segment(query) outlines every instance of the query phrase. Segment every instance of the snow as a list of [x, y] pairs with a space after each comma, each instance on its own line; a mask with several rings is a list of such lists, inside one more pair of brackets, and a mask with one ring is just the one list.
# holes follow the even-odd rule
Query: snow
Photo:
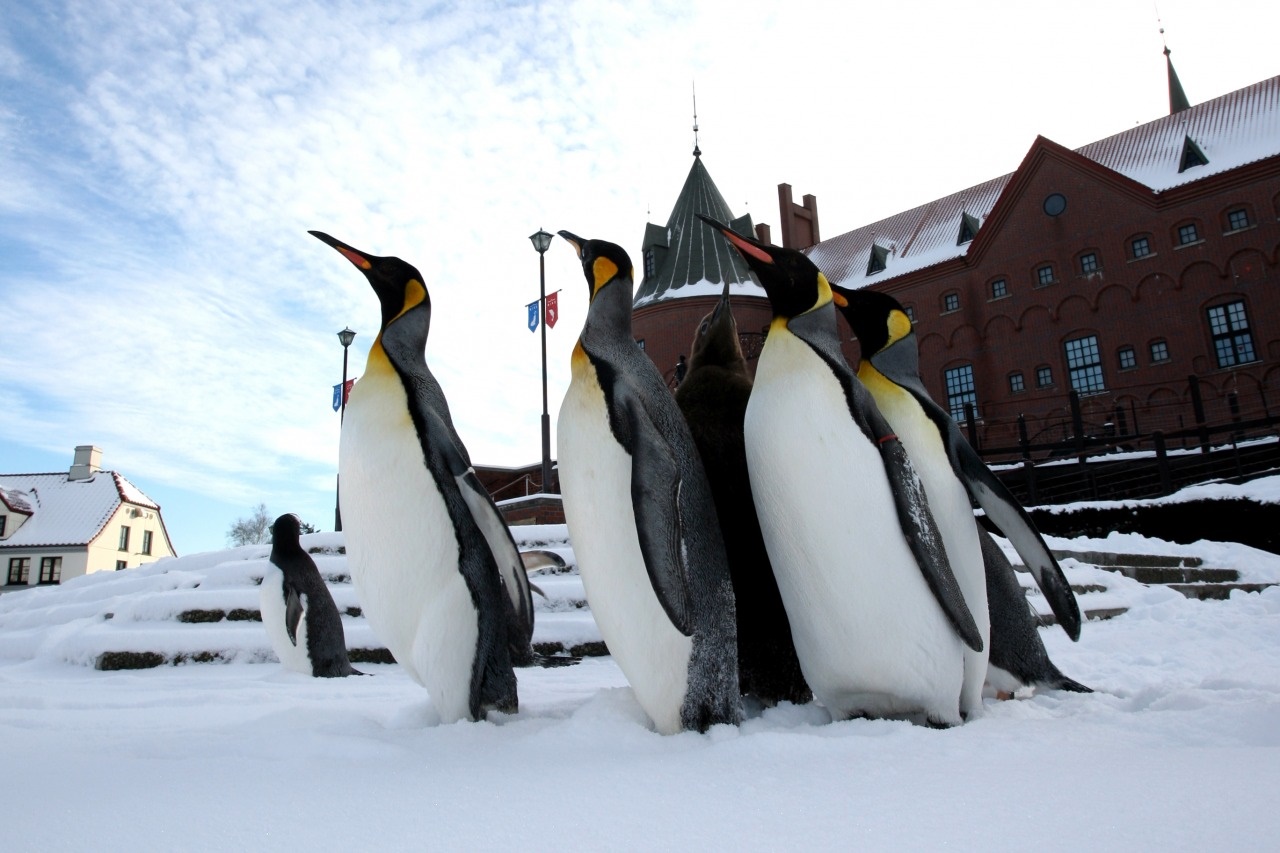
[[[674, 849], [1004, 850], [1271, 849], [1280, 826], [1273, 793], [1280, 782], [1280, 587], [1203, 602], [1066, 559], [1063, 566], [1073, 583], [1103, 583], [1108, 590], [1081, 596], [1082, 608], [1124, 605], [1124, 615], [1087, 624], [1075, 645], [1056, 627], [1041, 630], [1050, 654], [1063, 671], [1098, 690], [1090, 695], [1045, 692], [1006, 702], [987, 699], [982, 714], [959, 728], [939, 732], [896, 721], [832, 721], [819, 705], [750, 708], [744, 725], [664, 737], [653, 732], [612, 659], [588, 658], [573, 666], [519, 669], [521, 711], [485, 722], [440, 725], [427, 694], [394, 665], [359, 664], [367, 678], [312, 679], [276, 664], [260, 622], [180, 623], [172, 617], [186, 608], [252, 608], [268, 548], [248, 545], [0, 596], [0, 731], [5, 850]], [[1049, 540], [1053, 548], [1199, 556], [1209, 565], [1238, 568], [1254, 581], [1280, 581], [1280, 556], [1228, 543], [1173, 545], [1129, 533], [1098, 540]], [[537, 640], [599, 639], [573, 570], [532, 577], [549, 598], [537, 598]], [[103, 673], [90, 665], [98, 651], [128, 646], [176, 655], [211, 648], [227, 652], [229, 662]], [[338, 533], [304, 536], [342, 609], [355, 604]], [[520, 546], [554, 549], [574, 565], [562, 525], [512, 528]], [[377, 645], [361, 618], [345, 619], [349, 646]], [[1278, 484], [1262, 480], [1244, 492], [1275, 490]]]

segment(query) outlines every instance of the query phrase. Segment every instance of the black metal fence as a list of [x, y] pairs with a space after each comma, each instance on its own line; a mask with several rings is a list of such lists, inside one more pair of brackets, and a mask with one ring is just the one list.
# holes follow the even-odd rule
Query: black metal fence
[[1122, 404], [1070, 391], [1063, 409], [1033, 419], [1020, 414], [1008, 419], [985, 412], [980, 421], [972, 407], [966, 403], [963, 429], [971, 443], [1018, 498], [1028, 505], [1062, 503], [1083, 500], [1114, 500], [1162, 496], [1189, 484], [1213, 479], [1242, 480], [1280, 467], [1280, 417], [1270, 413], [1265, 386], [1256, 386], [1251, 397], [1234, 390], [1205, 397], [1202, 379], [1189, 375], [1184, 393], [1139, 403], [1132, 395]]

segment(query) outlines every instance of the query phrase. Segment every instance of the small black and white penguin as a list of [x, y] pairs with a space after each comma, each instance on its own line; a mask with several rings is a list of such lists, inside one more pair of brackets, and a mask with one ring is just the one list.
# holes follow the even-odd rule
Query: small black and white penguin
[[984, 510], [988, 519], [1008, 538], [1036, 580], [1057, 620], [1072, 640], [1079, 639], [1081, 619], [1077, 601], [1059, 565], [1024, 508], [984, 463], [968, 442], [951, 416], [931, 399], [919, 375], [918, 347], [911, 320], [894, 297], [867, 289], [850, 290], [835, 285], [836, 300], [860, 344], [862, 359], [858, 374], [894, 427], [902, 431], [897, 420], [921, 427], [921, 436], [936, 437], [952, 470], [973, 501]]
[[1093, 692], [1090, 688], [1063, 674], [1050, 659], [1039, 632], [1038, 621], [1017, 578], [1015, 570], [1001, 547], [979, 523], [978, 530], [984, 562], [991, 622], [990, 650], [987, 683], [997, 698], [1008, 698], [1021, 688], [1042, 688], [1085, 693]]
[[313, 560], [300, 544], [300, 523], [296, 515], [286, 514], [277, 518], [271, 528], [272, 546], [269, 562], [260, 587], [260, 613], [274, 650], [284, 667], [315, 677], [342, 677], [362, 674], [350, 665], [340, 614]]
[[533, 609], [528, 579], [510, 531], [474, 472], [467, 451], [455, 429], [443, 391], [426, 364], [424, 352], [431, 318], [430, 298], [419, 271], [399, 258], [369, 255], [316, 230], [312, 234], [338, 251], [364, 274], [381, 302], [381, 329], [369, 352], [365, 372], [350, 392], [340, 443], [340, 500], [349, 565], [365, 616], [397, 661], [428, 693], [443, 722], [482, 718], [488, 709], [514, 713], [519, 707], [513, 665], [532, 662]]
[[702, 319], [693, 341], [687, 372], [674, 394], [688, 424], [708, 478], [724, 540], [735, 597], [740, 691], [770, 707], [783, 700], [803, 705], [813, 699], [797, 657], [789, 623], [758, 522], [747, 469], [743, 424], [752, 384], [730, 304], [729, 284], [726, 280], [720, 300], [711, 313]]
[[985, 642], [951, 567], [926, 494], [906, 452], [841, 354], [830, 285], [812, 261], [798, 251], [761, 244], [705, 217], [740, 252], [767, 292], [774, 314], [757, 368], [744, 426], [749, 473], [759, 519], [807, 683], [835, 718], [900, 716], [942, 727], [959, 724], [965, 649], [983, 650]]
[[559, 471], [564, 509], [585, 592], [603, 639], [656, 729], [663, 734], [740, 722], [733, 590], [710, 490], [690, 432], [660, 372], [636, 344], [631, 335], [633, 272], [629, 257], [618, 245], [558, 232], [579, 254], [591, 297], [587, 317], [571, 358], [572, 378], [557, 419]]

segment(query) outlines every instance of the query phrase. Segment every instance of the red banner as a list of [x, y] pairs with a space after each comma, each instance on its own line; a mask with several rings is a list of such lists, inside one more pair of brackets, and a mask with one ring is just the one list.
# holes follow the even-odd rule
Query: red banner
[[545, 302], [545, 321], [548, 328], [553, 328], [558, 318], [558, 291], [547, 296]]

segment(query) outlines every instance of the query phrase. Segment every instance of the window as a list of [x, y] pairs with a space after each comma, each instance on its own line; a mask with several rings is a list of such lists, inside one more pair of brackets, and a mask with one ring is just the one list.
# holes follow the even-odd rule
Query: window
[[1008, 378], [1010, 393], [1018, 393], [1024, 391], [1025, 387], [1024, 378], [1021, 372], [1010, 373]]
[[1043, 388], [1048, 387], [1053, 385], [1052, 367], [1046, 366], [1037, 367], [1036, 376], [1037, 387]]
[[889, 252], [887, 248], [873, 244], [871, 250], [867, 268], [866, 275], [870, 276], [886, 269]]
[[1080, 269], [1081, 273], [1086, 275], [1098, 271], [1099, 265], [1097, 253], [1090, 252], [1081, 255], [1079, 259]]
[[1190, 168], [1203, 165], [1207, 165], [1209, 161], [1195, 141], [1189, 135], [1184, 137], [1184, 143], [1178, 171], [1183, 172]]
[[959, 295], [954, 292], [944, 295], [943, 309], [944, 313], [957, 311], [960, 306]]
[[1166, 340], [1153, 341], [1150, 345], [1150, 354], [1152, 363], [1156, 363], [1168, 361], [1170, 357]]
[[126, 560], [116, 560], [115, 570], [118, 571], [125, 569], [128, 567]]
[[1218, 367], [1228, 367], [1257, 360], [1255, 352], [1244, 303], [1238, 301], [1208, 309], [1208, 316]]
[[958, 421], [965, 418], [964, 406], [967, 402], [974, 408], [974, 416], [978, 417], [976, 402], [976, 395], [972, 365], [963, 365], [958, 367], [945, 370], [944, 376], [949, 408], [952, 418]]
[[1178, 241], [1179, 245], [1188, 245], [1199, 241], [1198, 229], [1195, 223], [1188, 223], [1178, 227], [1177, 231]]
[[5, 533], [8, 515], [0, 515], [0, 538], [3, 538]]
[[1247, 210], [1243, 208], [1239, 208], [1228, 211], [1227, 216], [1227, 220], [1228, 230], [1233, 231], [1240, 230], [1249, 227], [1250, 223], [1249, 215]]
[[997, 279], [991, 283], [991, 299], [998, 299], [1003, 298], [1008, 295], [1007, 282], [1005, 279]]
[[18, 557], [9, 559], [9, 568], [7, 580], [7, 585], [24, 585], [29, 584], [30, 558], [26, 557]]
[[1119, 366], [1121, 370], [1128, 370], [1137, 367], [1136, 352], [1132, 346], [1126, 346], [1118, 349], [1118, 354]]
[[143, 530], [143, 536], [141, 553], [145, 555], [150, 555], [152, 552], [152, 547], [153, 533], [149, 530]]
[[1070, 382], [1072, 389], [1079, 393], [1091, 393], [1105, 391], [1105, 386], [1097, 340], [1093, 335], [1067, 341], [1065, 347]]
[[656, 275], [656, 261], [652, 249], [645, 249], [643, 252], [643, 265], [644, 275], [646, 279], [651, 278]]
[[916, 319], [913, 306], [907, 305], [909, 306], [904, 306], [904, 311], [913, 325], [916, 321]]
[[129, 547], [130, 533], [130, 528], [126, 525], [122, 525], [120, 530], [118, 550], [123, 551], [127, 551]]
[[1131, 242], [1131, 249], [1132, 257], [1136, 259], [1146, 257], [1152, 253], [1150, 239], [1145, 236], [1134, 238]]
[[1046, 286], [1051, 284], [1055, 281], [1053, 268], [1051, 264], [1046, 264], [1037, 268], [1036, 272], [1037, 280], [1037, 286]]
[[59, 555], [59, 557], [45, 557], [41, 558], [41, 562], [39, 584], [56, 584], [60, 583], [60, 579], [62, 559]]
[[980, 223], [976, 217], [966, 212], [962, 214], [962, 221], [961, 226], [957, 240], [957, 245], [962, 245], [972, 241], [976, 236]]
[[645, 350], [645, 339], [639, 339], [635, 342], [640, 350]]

